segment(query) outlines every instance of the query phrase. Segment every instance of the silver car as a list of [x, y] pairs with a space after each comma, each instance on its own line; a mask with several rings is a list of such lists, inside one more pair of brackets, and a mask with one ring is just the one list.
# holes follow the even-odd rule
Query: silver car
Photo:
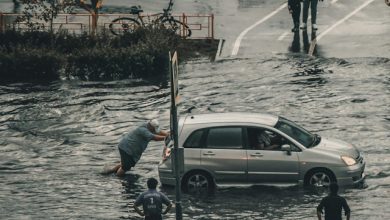
[[[352, 185], [360, 183], [364, 178], [365, 161], [361, 153], [353, 145], [339, 140], [322, 137], [306, 130], [288, 119], [267, 114], [247, 113], [212, 113], [210, 114], [188, 115], [179, 119], [178, 128], [179, 133], [178, 146], [184, 149], [184, 164], [181, 180], [182, 189], [187, 192], [212, 191], [217, 185], [248, 184], [300, 184], [305, 186], [320, 187], [326, 186], [335, 181], [340, 185]], [[169, 158], [173, 144], [169, 137], [165, 143], [162, 160], [158, 169], [161, 183], [165, 185], [175, 185], [175, 178], [172, 168], [172, 162]], [[259, 132], [267, 136], [269, 147], [265, 147], [263, 143], [259, 144]]]

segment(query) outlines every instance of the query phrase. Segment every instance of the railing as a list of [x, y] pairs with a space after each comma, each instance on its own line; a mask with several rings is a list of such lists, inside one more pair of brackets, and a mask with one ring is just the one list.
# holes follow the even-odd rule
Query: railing
[[[128, 14], [98, 14], [98, 21], [96, 27], [94, 24], [92, 14], [60, 14], [53, 20], [52, 27], [54, 32], [62, 30], [66, 30], [72, 33], [78, 34], [86, 32], [89, 33], [94, 33], [107, 29], [112, 20], [119, 17], [134, 17], [134, 15]], [[199, 15], [201, 14], [188, 15], [184, 13], [180, 15], [174, 15], [175, 18], [187, 24], [192, 31], [191, 39], [214, 39], [214, 18], [213, 14], [209, 15]], [[21, 31], [29, 29], [26, 22], [16, 22], [17, 18], [23, 14], [0, 13], [0, 31], [3, 32], [8, 29], [21, 30]], [[39, 20], [33, 22], [43, 24], [46, 31], [50, 26], [50, 24]], [[152, 20], [151, 15], [146, 14], [142, 16], [145, 21]]]

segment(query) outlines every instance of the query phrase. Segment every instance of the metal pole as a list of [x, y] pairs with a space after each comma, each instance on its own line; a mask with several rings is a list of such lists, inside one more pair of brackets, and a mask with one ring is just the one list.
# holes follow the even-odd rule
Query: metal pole
[[212, 34], [211, 38], [214, 39], [214, 14], [211, 15], [212, 22], [211, 27], [212, 25]]
[[3, 13], [0, 12], [0, 32], [4, 32], [5, 30], [5, 29], [3, 25]]
[[173, 111], [173, 117], [174, 137], [174, 149], [175, 161], [174, 159], [175, 165], [175, 177], [176, 183], [175, 187], [176, 193], [176, 220], [182, 220], [182, 216], [181, 197], [181, 190], [179, 162], [178, 157], [179, 157], [178, 148], [178, 139], [177, 128], [178, 130], [177, 121], [177, 117], [176, 108], [175, 106], [175, 111]]
[[176, 209], [176, 219], [178, 220], [182, 220], [181, 194], [180, 174], [179, 163], [178, 156], [179, 158], [178, 147], [178, 125], [177, 116], [176, 99], [178, 88], [176, 88], [178, 79], [175, 78], [174, 73], [177, 70], [171, 65], [173, 64], [172, 59], [171, 53], [169, 53], [170, 58], [169, 69], [171, 76], [171, 107], [172, 127], [173, 131], [174, 147], [174, 171], [175, 179], [176, 185], [175, 183], [176, 199], [175, 205]]

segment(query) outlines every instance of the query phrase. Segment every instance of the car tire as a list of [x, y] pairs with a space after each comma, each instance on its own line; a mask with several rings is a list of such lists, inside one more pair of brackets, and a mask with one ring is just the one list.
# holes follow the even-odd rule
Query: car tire
[[185, 193], [192, 194], [200, 194], [211, 193], [215, 190], [215, 185], [213, 180], [209, 174], [203, 171], [194, 171], [185, 176], [182, 183], [182, 188]]
[[306, 187], [317, 188], [327, 188], [330, 184], [332, 182], [336, 182], [336, 179], [333, 173], [330, 171], [326, 169], [316, 169], [307, 173], [304, 184]]

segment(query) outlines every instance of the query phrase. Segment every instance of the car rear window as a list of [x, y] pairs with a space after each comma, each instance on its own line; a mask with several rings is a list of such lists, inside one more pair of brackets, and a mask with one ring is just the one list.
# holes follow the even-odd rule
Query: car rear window
[[184, 148], [200, 148], [201, 142], [201, 141], [203, 134], [204, 130], [198, 130], [194, 132], [189, 136], [189, 137], [184, 144]]

